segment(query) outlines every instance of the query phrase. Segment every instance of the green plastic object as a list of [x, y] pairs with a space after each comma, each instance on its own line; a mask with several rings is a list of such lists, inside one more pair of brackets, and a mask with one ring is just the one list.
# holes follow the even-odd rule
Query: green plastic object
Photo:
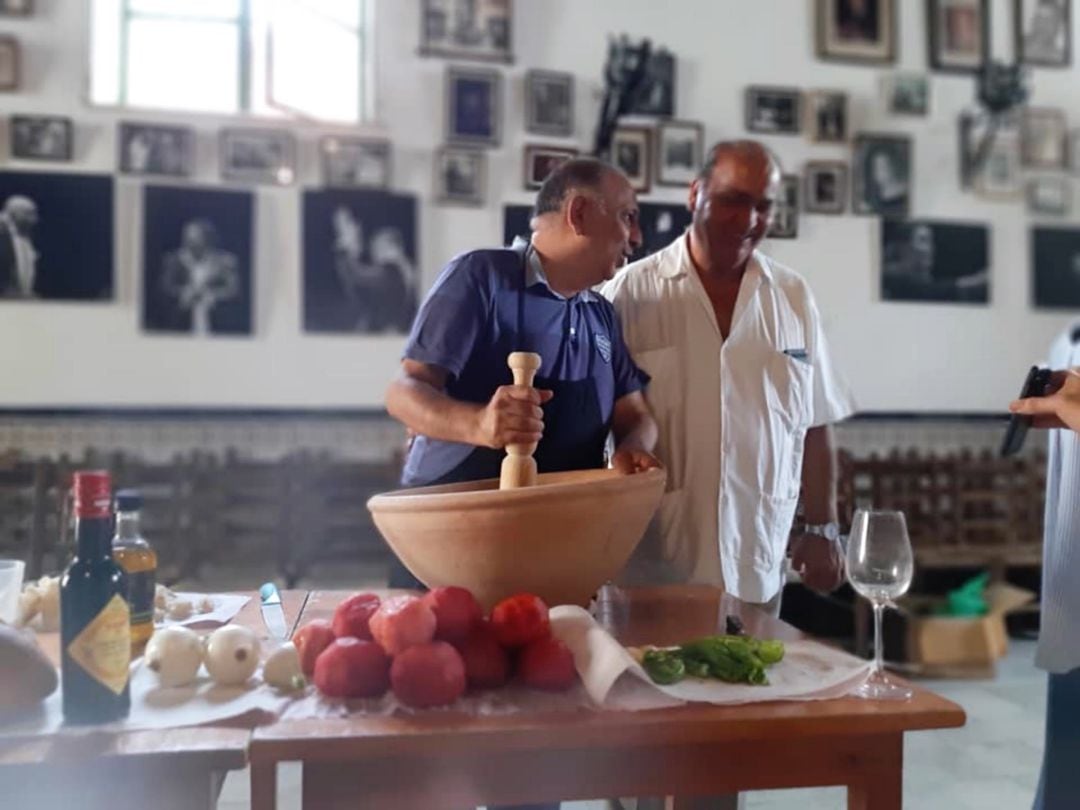
[[948, 593], [946, 597], [946, 602], [935, 611], [936, 615], [959, 617], [976, 617], [985, 615], [988, 611], [988, 605], [985, 598], [985, 590], [990, 578], [990, 572], [985, 572], [968, 581], [958, 588]]

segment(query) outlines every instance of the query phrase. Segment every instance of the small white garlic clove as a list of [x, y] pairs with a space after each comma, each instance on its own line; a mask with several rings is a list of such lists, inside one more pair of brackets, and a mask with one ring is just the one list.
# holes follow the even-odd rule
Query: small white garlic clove
[[203, 644], [198, 634], [188, 628], [173, 626], [157, 630], [148, 642], [144, 655], [144, 664], [156, 674], [162, 686], [174, 687], [187, 685], [195, 679], [203, 659]]
[[260, 649], [259, 641], [253, 631], [240, 625], [226, 625], [214, 631], [209, 637], [206, 643], [205, 664], [210, 676], [220, 685], [242, 685], [255, 673], [258, 666]]
[[292, 642], [286, 642], [268, 657], [263, 668], [263, 679], [268, 685], [281, 690], [294, 690], [302, 688], [305, 684], [298, 651]]

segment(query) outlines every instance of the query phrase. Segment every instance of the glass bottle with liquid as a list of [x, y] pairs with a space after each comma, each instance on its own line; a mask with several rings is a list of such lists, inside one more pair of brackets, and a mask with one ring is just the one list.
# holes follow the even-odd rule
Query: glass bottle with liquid
[[116, 528], [112, 543], [113, 558], [125, 571], [127, 575], [131, 616], [131, 635], [133, 654], [138, 654], [154, 632], [154, 604], [157, 564], [157, 555], [141, 533], [140, 512], [143, 503], [141, 495], [137, 490], [119, 490], [116, 495]]

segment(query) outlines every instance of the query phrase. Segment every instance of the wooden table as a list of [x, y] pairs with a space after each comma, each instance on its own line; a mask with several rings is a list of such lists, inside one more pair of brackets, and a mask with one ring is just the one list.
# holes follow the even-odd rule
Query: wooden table
[[[848, 808], [901, 810], [903, 732], [962, 726], [966, 718], [960, 706], [919, 688], [909, 702], [872, 702], [854, 699], [727, 706], [696, 705], [640, 712], [572, 712], [476, 718], [446, 711], [408, 717], [351, 717], [278, 723], [255, 730], [250, 750], [252, 801], [255, 810], [272, 810], [275, 805], [277, 763], [302, 762], [304, 806], [326, 810], [349, 807], [440, 808], [624, 796], [703, 795], [749, 790], [837, 785], [848, 786]], [[668, 644], [719, 631], [728, 612], [738, 612], [733, 600], [705, 587], [666, 587], [620, 591], [607, 588], [594, 614], [625, 644]], [[750, 634], [785, 639], [801, 637], [791, 626], [749, 610], [741, 616]], [[344, 593], [312, 592], [300, 621], [329, 617]]]
[[[127, 732], [98, 732], [0, 739], [0, 807], [76, 807], [80, 810], [116, 810], [121, 807], [144, 807], [156, 810], [202, 810], [215, 807], [226, 771], [245, 768], [251, 728], [226, 723], [189, 728]], [[296, 624], [307, 598], [307, 591], [286, 591], [281, 594], [287, 624]], [[267, 638], [256, 593], [235, 619]], [[39, 635], [42, 648], [58, 665], [59, 641], [57, 633]]]

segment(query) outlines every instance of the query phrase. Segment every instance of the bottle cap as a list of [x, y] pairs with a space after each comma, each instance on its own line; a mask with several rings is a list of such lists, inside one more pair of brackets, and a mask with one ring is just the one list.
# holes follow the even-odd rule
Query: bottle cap
[[108, 471], [75, 471], [73, 488], [75, 516], [79, 518], [98, 518], [109, 517], [111, 513], [111, 478]]
[[140, 491], [133, 489], [117, 490], [116, 497], [116, 508], [117, 512], [128, 512], [137, 511], [143, 507], [143, 501]]

